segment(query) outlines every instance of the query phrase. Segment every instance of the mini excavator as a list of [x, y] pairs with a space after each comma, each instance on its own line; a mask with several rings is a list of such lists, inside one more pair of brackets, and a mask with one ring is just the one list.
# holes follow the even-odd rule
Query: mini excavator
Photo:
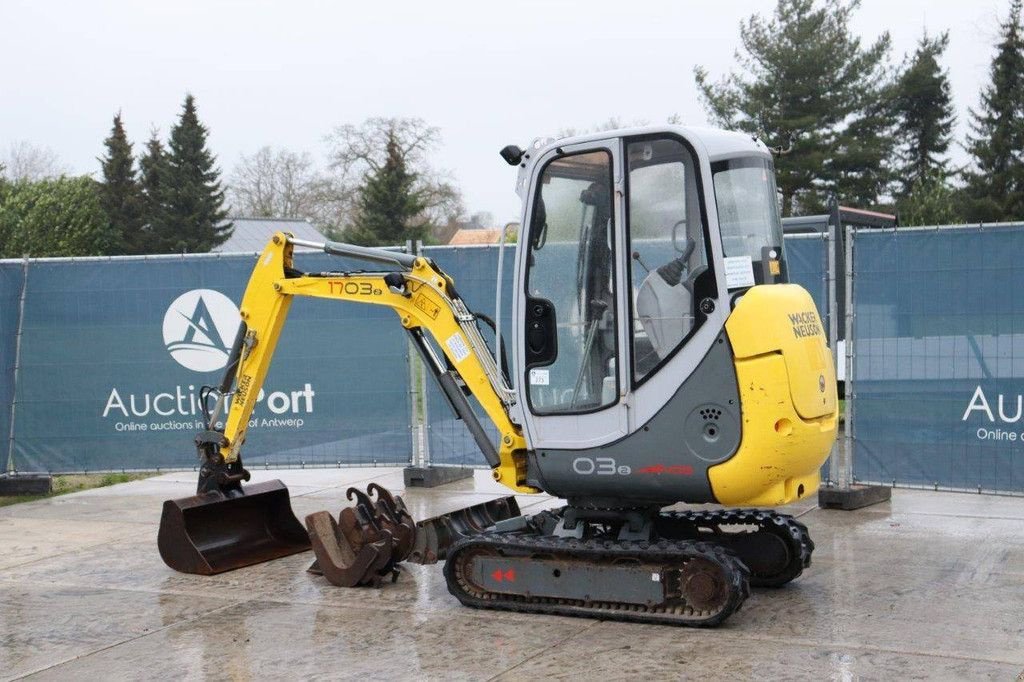
[[[448, 588], [462, 603], [474, 607], [695, 626], [718, 625], [740, 607], [752, 586], [780, 587], [809, 566], [813, 545], [806, 528], [792, 517], [769, 509], [812, 496], [836, 434], [838, 414], [834, 364], [810, 294], [788, 280], [771, 153], [757, 138], [735, 132], [663, 125], [532, 143], [526, 151], [510, 144], [500, 155], [518, 171], [516, 190], [522, 201], [522, 228], [516, 252], [510, 345], [495, 332], [493, 353], [479, 323], [488, 319], [470, 310], [441, 266], [424, 256], [331, 242], [313, 243], [278, 232], [259, 257], [240, 306], [241, 323], [223, 380], [196, 441], [201, 459], [197, 496], [165, 502], [159, 541], [161, 554], [171, 567], [192, 573], [215, 573], [309, 549], [309, 535], [292, 514], [287, 489], [278, 481], [250, 485], [240, 457], [248, 423], [293, 297], [308, 296], [391, 307], [457, 416], [464, 422], [496, 479], [516, 493], [545, 493], [566, 500], [563, 507], [528, 516], [514, 516], [470, 533], [453, 533], [440, 549]], [[308, 248], [373, 264], [379, 271], [300, 272], [292, 262], [295, 248]], [[467, 398], [472, 395], [499, 434], [493, 443]], [[723, 507], [665, 510], [678, 503]]]

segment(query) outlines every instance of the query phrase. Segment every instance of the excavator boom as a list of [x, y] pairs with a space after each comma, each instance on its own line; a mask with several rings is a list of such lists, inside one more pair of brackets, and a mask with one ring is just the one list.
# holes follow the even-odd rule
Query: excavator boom
[[[216, 392], [214, 406], [205, 414], [206, 428], [195, 440], [202, 461], [196, 497], [166, 501], [158, 541], [163, 560], [178, 571], [211, 574], [309, 549], [308, 537], [291, 511], [286, 488], [278, 481], [242, 488], [249, 477], [240, 460], [247, 428], [295, 295], [382, 305], [393, 309], [457, 415], [465, 422], [489, 465], [495, 479], [519, 492], [538, 492], [525, 483], [525, 442], [520, 428], [510, 421], [507, 410], [516, 401], [477, 327], [476, 319], [455, 291], [453, 281], [428, 259], [403, 253], [344, 244], [307, 242], [279, 232], [272, 238], [258, 258], [240, 306], [241, 322], [223, 379]], [[293, 249], [297, 246], [316, 249], [335, 255], [389, 265], [396, 269], [379, 272], [301, 272], [294, 268]], [[493, 444], [467, 401], [463, 386], [475, 397], [500, 433], [499, 446]]]

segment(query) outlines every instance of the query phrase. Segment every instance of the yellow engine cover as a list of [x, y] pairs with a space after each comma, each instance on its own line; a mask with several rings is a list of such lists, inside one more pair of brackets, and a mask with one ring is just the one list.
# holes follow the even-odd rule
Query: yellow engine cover
[[742, 414], [742, 439], [736, 455], [708, 470], [713, 493], [720, 503], [730, 505], [778, 506], [812, 495], [818, 488], [820, 467], [826, 460], [835, 440], [838, 420], [835, 371], [822, 324], [810, 295], [797, 284], [754, 286], [739, 301], [726, 324], [726, 330], [734, 352]]

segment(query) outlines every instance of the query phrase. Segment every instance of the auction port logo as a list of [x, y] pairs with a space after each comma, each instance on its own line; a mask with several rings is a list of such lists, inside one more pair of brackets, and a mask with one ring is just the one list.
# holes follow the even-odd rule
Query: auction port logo
[[198, 372], [211, 372], [224, 368], [228, 360], [230, 349], [228, 345], [233, 342], [240, 322], [239, 310], [228, 297], [218, 291], [207, 289], [196, 289], [184, 293], [173, 301], [165, 313], [162, 330], [165, 346], [174, 360], [187, 369]]

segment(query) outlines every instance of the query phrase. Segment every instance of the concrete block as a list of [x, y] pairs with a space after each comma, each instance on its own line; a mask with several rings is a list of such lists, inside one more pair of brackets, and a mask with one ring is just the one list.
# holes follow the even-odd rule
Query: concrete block
[[0, 476], [0, 495], [42, 495], [49, 494], [52, 490], [52, 477], [48, 474], [9, 474]]
[[418, 487], [431, 488], [439, 486], [455, 481], [473, 477], [474, 473], [473, 468], [446, 466], [429, 466], [423, 467], [409, 466], [404, 469], [404, 481], [406, 487]]
[[819, 508], [826, 509], [853, 510], [891, 500], [891, 488], [886, 486], [858, 485], [854, 484], [848, 488], [830, 487], [820, 487], [818, 493]]

